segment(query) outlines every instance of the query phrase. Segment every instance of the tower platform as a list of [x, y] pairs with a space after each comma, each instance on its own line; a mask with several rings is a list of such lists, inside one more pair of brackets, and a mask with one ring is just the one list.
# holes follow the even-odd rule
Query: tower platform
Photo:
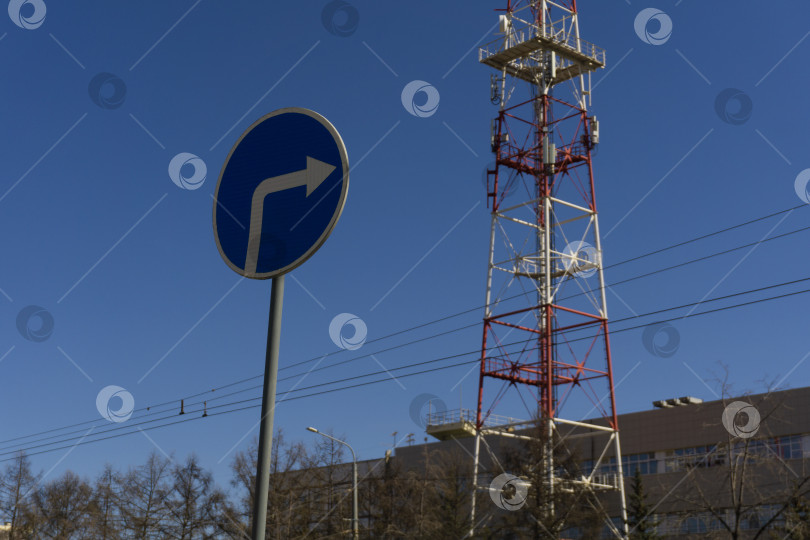
[[[468, 409], [459, 409], [447, 411], [429, 413], [426, 418], [426, 433], [441, 441], [457, 438], [472, 437], [476, 436], [476, 411]], [[484, 422], [484, 428], [494, 429], [503, 428], [507, 431], [511, 431], [513, 426], [529, 423], [522, 420], [499, 415], [490, 415]]]
[[542, 64], [519, 62], [520, 59], [531, 59], [538, 62], [539, 58], [532, 58], [532, 54], [541, 50], [547, 50], [555, 52], [559, 58], [565, 61], [556, 73], [555, 84], [601, 68], [605, 66], [605, 50], [576, 36], [575, 32], [571, 31], [570, 16], [552, 24], [548, 24], [543, 27], [528, 23], [520, 31], [510, 26], [509, 34], [482, 47], [479, 52], [479, 61], [500, 71], [505, 70], [510, 75], [533, 84], [542, 73]]

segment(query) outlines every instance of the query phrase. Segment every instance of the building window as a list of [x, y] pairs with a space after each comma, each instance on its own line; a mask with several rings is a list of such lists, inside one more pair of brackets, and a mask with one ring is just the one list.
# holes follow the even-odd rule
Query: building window
[[[637, 468], [642, 475], [682, 471], [697, 467], [712, 467], [728, 464], [728, 449], [722, 445], [703, 445], [693, 447], [681, 448], [667, 451], [663, 460], [657, 460], [654, 452], [624, 455], [622, 459], [623, 474], [627, 477], [634, 476]], [[736, 456], [745, 451], [746, 443], [748, 455], [755, 456], [787, 459], [799, 459], [803, 457], [802, 435], [790, 435], [750, 441], [748, 440], [739, 441], [733, 444], [731, 454]], [[617, 474], [616, 457], [611, 457], [600, 464], [596, 474]], [[582, 474], [588, 476], [594, 469], [594, 459], [581, 462]]]
[[[635, 474], [636, 469], [639, 469], [642, 475], [651, 474], [656, 474], [658, 471], [658, 464], [654, 453], [642, 453], [640, 454], [624, 455], [622, 458], [622, 468], [625, 476], [631, 476]], [[603, 460], [596, 474], [617, 474], [617, 467], [615, 457]], [[589, 475], [594, 467], [594, 460], [587, 460], [582, 463], [582, 471], [584, 475]]]
[[736, 442], [733, 447], [733, 455], [736, 456], [746, 452], [748, 455], [761, 457], [765, 458], [770, 457], [778, 457], [782, 459], [796, 459], [802, 457], [802, 435], [790, 435], [763, 439], [746, 441], [746, 440]]

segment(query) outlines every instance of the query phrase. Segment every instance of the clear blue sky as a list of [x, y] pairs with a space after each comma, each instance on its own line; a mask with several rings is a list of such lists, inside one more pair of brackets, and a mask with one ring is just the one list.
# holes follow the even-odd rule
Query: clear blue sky
[[[181, 0], [147, 5], [47, 1], [47, 14], [38, 28], [23, 29], [0, 16], [0, 118], [0, 225], [3, 253], [0, 269], [0, 440], [84, 421], [96, 421], [89, 439], [110, 426], [97, 412], [96, 395], [111, 384], [132, 394], [137, 411], [118, 428], [136, 423], [145, 408], [262, 373], [271, 282], [240, 280], [218, 255], [211, 228], [212, 199], [219, 171], [232, 144], [257, 117], [281, 107], [304, 106], [325, 115], [343, 135], [353, 169], [345, 212], [325, 247], [287, 279], [280, 366], [329, 354], [318, 367], [481, 320], [479, 312], [344, 353], [330, 340], [329, 324], [337, 314], [352, 313], [365, 322], [369, 340], [483, 303], [489, 220], [481, 176], [489, 161], [489, 119], [497, 112], [488, 100], [490, 69], [479, 64], [474, 47], [496, 22], [498, 2], [351, 2], [360, 19], [341, 36], [328, 32], [321, 20], [326, 1], [256, 3]], [[607, 50], [608, 68], [597, 74], [592, 109], [601, 121], [601, 144], [594, 165], [606, 265], [800, 203], [793, 181], [808, 166], [809, 5], [791, 3], [792, 10], [742, 8], [737, 2], [653, 1], [580, 1], [582, 36]], [[652, 400], [687, 395], [716, 400], [714, 378], [724, 361], [737, 391], [761, 390], [763, 378], [795, 387], [807, 385], [810, 361], [795, 367], [810, 349], [805, 294], [786, 299], [673, 323], [681, 338], [677, 352], [669, 358], [655, 357], [644, 348], [641, 329], [620, 333], [612, 338], [619, 413], [648, 409]], [[460, 368], [284, 403], [277, 409], [276, 424], [291, 437], [313, 442], [307, 424], [347, 436], [362, 458], [379, 457], [392, 443], [391, 433], [424, 435], [408, 414], [411, 403], [422, 392], [437, 395], [450, 406], [475, 407], [477, 377]], [[607, 296], [613, 319], [807, 276], [807, 232], [615, 287]], [[181, 458], [194, 450], [224, 485], [233, 451], [257, 435], [258, 408], [33, 457], [36, 469], [95, 475], [106, 460], [121, 468], [142, 462], [155, 445]], [[475, 328], [279, 383], [279, 392], [397, 366], [478, 349], [482, 329]], [[608, 283], [806, 226], [810, 215], [805, 208], [724, 235], [609, 270]], [[652, 5], [672, 18], [672, 36], [662, 45], [645, 44], [633, 29], [637, 13]], [[207, 179], [193, 191], [179, 188], [168, 175], [169, 162], [182, 151], [196, 155], [207, 165]], [[439, 93], [436, 113], [420, 119], [403, 108], [400, 92], [412, 80], [428, 81]], [[55, 321], [51, 334], [41, 341], [26, 340], [17, 329], [18, 314], [28, 305], [43, 306]], [[715, 98], [726, 88], [737, 88], [754, 104], [750, 116], [737, 125], [723, 121], [715, 110]], [[98, 73], [110, 73], [101, 98], [91, 99], [89, 86]], [[337, 12], [338, 30], [356, 22]], [[312, 363], [282, 372], [282, 376], [307, 372]], [[258, 396], [254, 389], [222, 402]], [[36, 27], [33, 5], [22, 12]]]

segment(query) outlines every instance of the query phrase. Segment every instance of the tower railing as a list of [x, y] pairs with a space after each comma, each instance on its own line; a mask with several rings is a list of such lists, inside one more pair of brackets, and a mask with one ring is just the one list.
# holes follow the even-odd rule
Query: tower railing
[[[439, 426], [464, 422], [475, 424], [477, 411], [463, 408], [452, 410], [431, 412], [426, 415], [426, 426]], [[500, 415], [491, 414], [484, 422], [484, 427], [491, 428], [519, 423], [524, 423], [524, 420]]]
[[483, 45], [479, 50], [479, 61], [484, 62], [488, 58], [508, 50], [533, 41], [537, 42], [538, 47], [543, 44], [547, 46], [552, 45], [560, 52], [569, 52], [573, 58], [580, 58], [585, 57], [601, 65], [606, 64], [606, 50], [578, 37], [573, 30], [573, 16], [568, 16], [553, 22], [547, 23], [541, 27], [536, 24], [517, 19], [512, 19], [520, 22], [520, 26], [510, 25], [506, 38], [500, 38]]

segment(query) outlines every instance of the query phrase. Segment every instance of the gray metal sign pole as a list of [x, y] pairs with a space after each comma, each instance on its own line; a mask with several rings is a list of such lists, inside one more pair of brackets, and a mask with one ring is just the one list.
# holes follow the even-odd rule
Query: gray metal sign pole
[[272, 278], [272, 285], [263, 390], [261, 423], [254, 500], [252, 532], [252, 540], [265, 540], [265, 534], [272, 447], [274, 412], [276, 397], [276, 389], [282, 309], [284, 288], [284, 274]]

